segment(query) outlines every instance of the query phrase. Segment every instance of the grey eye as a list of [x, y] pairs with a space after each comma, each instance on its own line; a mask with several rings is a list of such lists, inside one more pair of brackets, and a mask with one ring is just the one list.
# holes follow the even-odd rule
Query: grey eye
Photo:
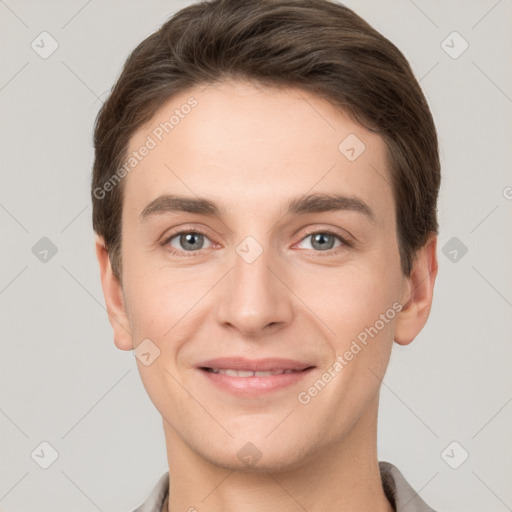
[[183, 232], [175, 235], [169, 239], [169, 242], [172, 247], [179, 250], [190, 251], [196, 251], [204, 248], [204, 244], [207, 237], [201, 233], [193, 232]]
[[307, 249], [313, 249], [319, 251], [324, 251], [329, 250], [335, 247], [336, 239], [340, 242], [338, 244], [336, 247], [340, 246], [342, 241], [341, 237], [332, 233], [324, 232], [318, 232], [307, 235], [301, 242], [301, 244], [308, 240], [311, 240], [310, 247], [304, 247]]

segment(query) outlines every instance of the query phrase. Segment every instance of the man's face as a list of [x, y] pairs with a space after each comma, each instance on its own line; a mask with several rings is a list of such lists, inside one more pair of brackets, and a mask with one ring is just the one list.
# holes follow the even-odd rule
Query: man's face
[[[389, 360], [399, 306], [410, 289], [401, 271], [391, 182], [382, 139], [358, 125], [324, 99], [296, 89], [267, 89], [240, 82], [226, 82], [186, 91], [163, 106], [149, 123], [134, 134], [128, 150], [136, 151], [151, 138], [157, 143], [126, 178], [122, 220], [122, 280], [124, 303], [133, 347], [146, 340], [151, 364], [136, 359], [144, 386], [163, 418], [165, 432], [207, 460], [228, 467], [243, 467], [243, 454], [253, 455], [259, 468], [293, 467], [348, 437], [355, 427], [367, 430], [376, 420], [379, 387]], [[216, 358], [241, 358], [252, 362], [263, 359], [291, 359], [310, 369], [281, 376], [244, 377], [202, 370]], [[214, 202], [220, 211], [191, 212], [167, 209], [165, 201], [152, 202], [167, 195]], [[318, 202], [306, 202], [289, 212], [289, 203], [311, 195], [343, 197], [338, 209], [326, 209]], [[156, 128], [170, 119], [177, 108], [181, 115], [169, 134]], [[182, 108], [192, 96], [198, 103], [192, 108]], [[129, 348], [121, 335], [115, 341], [120, 348]]]

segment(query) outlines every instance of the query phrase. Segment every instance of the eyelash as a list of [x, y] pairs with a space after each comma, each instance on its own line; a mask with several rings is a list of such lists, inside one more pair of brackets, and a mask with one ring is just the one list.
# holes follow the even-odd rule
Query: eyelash
[[[334, 232], [335, 231], [325, 230], [320, 230], [312, 231], [304, 235], [299, 242], [299, 243], [315, 234], [320, 234], [332, 236], [336, 238], [341, 242], [341, 246], [324, 251], [318, 251], [313, 249], [313, 251], [318, 257], [327, 256], [331, 256], [337, 254], [343, 250], [353, 246], [347, 239]], [[208, 235], [202, 230], [196, 228], [191, 230], [184, 230], [174, 233], [169, 236], [162, 242], [162, 246], [167, 247], [171, 240], [172, 240], [178, 236], [185, 234], [199, 234], [208, 238]], [[187, 251], [179, 250], [169, 246], [168, 250], [171, 254], [188, 257], [196, 257], [200, 255], [201, 249], [194, 251]]]

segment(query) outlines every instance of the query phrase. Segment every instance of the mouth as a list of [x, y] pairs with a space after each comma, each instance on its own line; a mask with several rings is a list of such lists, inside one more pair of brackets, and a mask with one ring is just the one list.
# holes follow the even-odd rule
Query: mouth
[[234, 377], [266, 377], [270, 376], [303, 372], [314, 367], [308, 367], [304, 369], [300, 370], [290, 369], [278, 369], [267, 371], [257, 371], [245, 370], [225, 369], [204, 367], [200, 367], [201, 370], [212, 373], [226, 375]]
[[287, 359], [271, 359], [249, 360], [242, 358], [224, 358], [202, 362], [197, 368], [216, 388], [239, 397], [248, 398], [252, 396], [260, 396], [299, 384], [316, 366], [295, 360]]
[[[283, 373], [281, 372], [300, 371], [309, 368], [314, 365], [309, 363], [297, 360], [278, 358], [268, 358], [251, 360], [243, 357], [224, 357], [203, 361], [197, 366], [201, 369], [215, 371], [225, 371], [252, 372], [274, 372]], [[242, 376], [252, 376], [250, 375], [239, 375]]]

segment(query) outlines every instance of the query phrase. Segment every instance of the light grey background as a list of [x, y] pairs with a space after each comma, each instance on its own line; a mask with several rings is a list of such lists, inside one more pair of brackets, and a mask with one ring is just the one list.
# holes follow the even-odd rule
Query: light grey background
[[[189, 1], [50, 1], [0, 0], [0, 152], [1, 174], [0, 205], [1, 239], [0, 302], [1, 347], [0, 366], [0, 506], [1, 512], [130, 511], [142, 502], [167, 467], [161, 420], [141, 385], [133, 354], [115, 349], [103, 301], [93, 244], [89, 184], [93, 158], [92, 127], [96, 113], [132, 48]], [[405, 52], [428, 98], [440, 135], [443, 177], [440, 201], [439, 273], [430, 321], [415, 342], [406, 347], [395, 346], [382, 388], [379, 427], [379, 459], [394, 463], [429, 504], [438, 511], [512, 511], [512, 407], [511, 284], [512, 136], [511, 0], [451, 1], [401, 0], [373, 1], [351, 0], [347, 3]], [[43, 469], [30, 457], [43, 441], [50, 443], [60, 455], [48, 469]], [[58, 42], [58, 50], [43, 60], [30, 45], [45, 30]], [[455, 60], [440, 45], [455, 30], [469, 43], [469, 48]], [[59, 251], [44, 264], [31, 249], [43, 237], [48, 237]], [[441, 250], [454, 236], [469, 249], [453, 263]], [[447, 39], [452, 52], [462, 49], [461, 39]], [[457, 469], [450, 468], [463, 454], [465, 449], [470, 457]]]

